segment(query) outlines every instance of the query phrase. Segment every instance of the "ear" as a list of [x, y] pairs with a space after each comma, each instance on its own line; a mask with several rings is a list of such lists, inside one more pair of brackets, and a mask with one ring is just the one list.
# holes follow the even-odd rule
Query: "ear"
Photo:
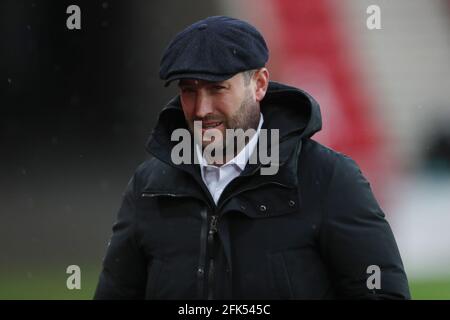
[[264, 97], [267, 91], [269, 83], [269, 72], [267, 68], [263, 67], [256, 72], [254, 76], [255, 78], [255, 93], [256, 101], [260, 102]]

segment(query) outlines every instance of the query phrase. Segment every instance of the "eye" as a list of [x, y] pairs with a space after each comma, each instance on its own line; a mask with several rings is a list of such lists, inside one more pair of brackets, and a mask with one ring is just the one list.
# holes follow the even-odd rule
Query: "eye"
[[214, 85], [212, 88], [213, 90], [218, 91], [225, 89], [226, 87], [222, 85]]

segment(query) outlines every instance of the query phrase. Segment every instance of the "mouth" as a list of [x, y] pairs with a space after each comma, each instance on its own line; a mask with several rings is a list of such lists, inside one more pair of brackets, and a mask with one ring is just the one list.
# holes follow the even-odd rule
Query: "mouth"
[[202, 130], [205, 130], [217, 128], [222, 125], [222, 122], [217, 122], [217, 121], [215, 122], [203, 122], [202, 126]]
[[214, 131], [214, 133], [215, 134], [208, 139], [205, 140], [212, 142], [216, 140], [216, 138], [222, 139], [222, 130], [223, 122], [219, 121], [209, 122], [203, 122], [202, 127], [201, 133], [202, 135], [202, 140], [206, 139], [205, 138], [205, 134], [213, 133], [213, 132], [208, 130], [219, 130], [220, 136], [218, 137], [216, 137], [216, 133]]

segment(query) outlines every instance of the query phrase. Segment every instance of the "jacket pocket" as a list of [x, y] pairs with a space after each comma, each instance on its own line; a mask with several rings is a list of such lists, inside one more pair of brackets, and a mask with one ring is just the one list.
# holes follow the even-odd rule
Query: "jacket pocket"
[[279, 253], [268, 254], [270, 272], [271, 278], [272, 286], [275, 290], [279, 299], [287, 300], [293, 298], [292, 287], [283, 253], [279, 252]]
[[[234, 204], [235, 210], [240, 211], [249, 217], [258, 219], [293, 214], [301, 212], [301, 206], [300, 199], [297, 188], [284, 187], [273, 183], [252, 190], [243, 192], [236, 199], [238, 200]], [[233, 206], [233, 202], [231, 202], [231, 206]], [[302, 217], [302, 215], [298, 215], [298, 217]]]
[[148, 267], [147, 273], [146, 294], [146, 299], [158, 299], [158, 292], [160, 288], [160, 280], [162, 273], [163, 265], [163, 261], [157, 259], [153, 259], [150, 263]]
[[328, 271], [319, 254], [313, 247], [305, 247], [303, 248], [292, 248], [272, 253], [270, 257], [271, 262], [272, 276], [274, 280], [274, 285], [281, 299], [312, 300], [333, 298], [334, 294], [334, 290], [330, 281]]

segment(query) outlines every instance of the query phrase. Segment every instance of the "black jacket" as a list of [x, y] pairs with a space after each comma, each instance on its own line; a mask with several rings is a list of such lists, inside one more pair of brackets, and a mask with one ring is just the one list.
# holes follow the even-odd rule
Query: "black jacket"
[[[410, 298], [407, 280], [394, 237], [382, 211], [372, 193], [369, 184], [353, 160], [312, 140], [311, 136], [321, 129], [321, 118], [318, 104], [312, 97], [299, 89], [272, 82], [260, 107], [265, 119], [263, 128], [280, 130], [280, 165], [277, 175], [260, 175], [261, 163], [247, 165], [244, 171], [226, 187], [216, 206], [201, 178], [199, 166], [192, 164], [173, 165], [170, 158], [171, 146], [170, 135], [173, 129], [186, 126], [178, 97], [174, 98], [162, 111], [146, 148], [152, 156], [139, 167], [128, 184], [107, 251], [95, 296], [99, 299], [261, 299]], [[366, 271], [371, 264], [380, 267], [380, 288], [368, 289], [367, 279], [372, 275]]]

